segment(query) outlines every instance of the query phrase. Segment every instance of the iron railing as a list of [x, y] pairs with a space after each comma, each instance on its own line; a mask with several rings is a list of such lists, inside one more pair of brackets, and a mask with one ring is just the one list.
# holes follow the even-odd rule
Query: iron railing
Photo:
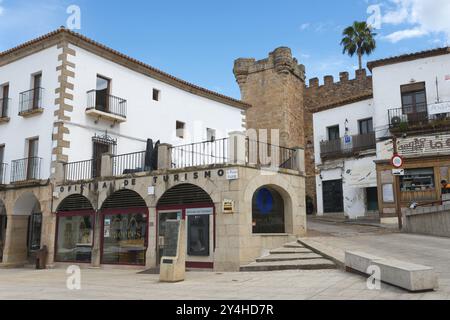
[[376, 136], [374, 132], [372, 133], [349, 136], [339, 139], [327, 141], [323, 141], [320, 143], [321, 159], [344, 157], [348, 156], [352, 156], [359, 153], [363, 151], [374, 149], [376, 148]]
[[95, 90], [87, 91], [87, 98], [88, 102], [87, 109], [93, 109], [107, 113], [125, 118], [127, 117], [127, 100], [108, 94], [100, 93]]
[[20, 93], [19, 108], [19, 114], [20, 114], [32, 111], [37, 109], [41, 109], [43, 106], [43, 97], [44, 89], [42, 88], [36, 88]]
[[113, 176], [118, 176], [128, 174], [143, 172], [150, 170], [150, 166], [146, 165], [146, 157], [147, 151], [143, 151], [141, 152], [129, 153], [127, 154], [112, 156], [112, 171]]
[[29, 158], [21, 159], [12, 161], [11, 166], [11, 174], [10, 179], [12, 183], [22, 182], [34, 180], [40, 180], [40, 175], [42, 159], [38, 157], [31, 157]]
[[10, 101], [10, 99], [8, 98], [3, 98], [1, 99], [0, 100], [0, 118], [4, 118], [8, 117], [8, 112]]
[[253, 140], [247, 137], [246, 142], [246, 147], [247, 155], [246, 157], [248, 165], [254, 165], [264, 167], [276, 167], [284, 169], [289, 169], [293, 170], [296, 169], [295, 158], [296, 150], [289, 148], [276, 145], [264, 142]]
[[100, 172], [101, 168], [99, 165], [100, 160], [92, 159], [88, 160], [73, 162], [64, 164], [65, 180], [68, 181], [78, 181], [89, 180], [100, 176]]
[[427, 125], [440, 121], [446, 121], [450, 123], [450, 113], [444, 113], [432, 115], [428, 113], [427, 104], [421, 104], [423, 105], [412, 107], [407, 107], [392, 109], [388, 110], [389, 123], [390, 129], [397, 128], [402, 129], [400, 128], [408, 129], [409, 127], [413, 127]]
[[222, 139], [211, 141], [207, 141], [179, 146], [172, 147], [170, 148], [172, 160], [172, 168], [176, 169], [217, 164], [224, 164], [228, 162], [228, 138]]
[[5, 185], [6, 183], [6, 178], [7, 166], [9, 166], [5, 163], [0, 163], [0, 185]]

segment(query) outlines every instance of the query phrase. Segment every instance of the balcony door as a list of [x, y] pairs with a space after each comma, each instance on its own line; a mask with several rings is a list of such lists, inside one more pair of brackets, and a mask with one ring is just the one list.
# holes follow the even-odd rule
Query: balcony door
[[27, 180], [33, 180], [38, 178], [39, 166], [38, 168], [39, 163], [38, 158], [38, 147], [39, 139], [37, 138], [33, 138], [28, 140], [28, 146], [27, 167]]
[[426, 96], [425, 83], [417, 83], [419, 84], [407, 85], [402, 87], [402, 106], [403, 114], [407, 114], [408, 122], [411, 123], [415, 123], [425, 121], [427, 120], [428, 113], [427, 108], [427, 101]]
[[109, 106], [110, 84], [110, 80], [106, 78], [99, 76], [97, 76], [96, 89], [96, 109], [100, 111], [108, 112], [109, 110]]
[[42, 85], [42, 74], [37, 74], [33, 76], [33, 94], [32, 109], [38, 109], [40, 106], [41, 94], [40, 89]]
[[103, 155], [110, 152], [110, 146], [109, 144], [105, 144], [94, 140], [93, 145], [93, 178], [95, 178], [100, 177], [101, 173], [101, 160]]
[[1, 104], [0, 105], [0, 118], [7, 117], [7, 112], [9, 96], [9, 85], [4, 85], [1, 90], [2, 90], [2, 99], [0, 99]]
[[5, 147], [4, 145], [0, 145], [0, 185], [4, 183], [5, 183], [6, 167], [5, 168], [4, 161], [4, 155]]

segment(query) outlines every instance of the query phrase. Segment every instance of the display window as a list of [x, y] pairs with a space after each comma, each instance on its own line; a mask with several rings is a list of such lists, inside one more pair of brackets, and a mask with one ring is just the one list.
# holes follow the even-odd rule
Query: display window
[[282, 197], [277, 191], [269, 187], [263, 187], [256, 191], [253, 197], [252, 206], [253, 228], [253, 234], [283, 233], [285, 232], [284, 209], [284, 202]]
[[85, 212], [58, 214], [56, 247], [55, 258], [56, 262], [65, 262], [90, 263], [92, 255], [94, 226], [94, 216], [92, 211]]
[[145, 265], [145, 261], [147, 246], [148, 214], [147, 209], [131, 209], [127, 210], [107, 210], [102, 215], [103, 232], [102, 243], [102, 264], [137, 265]]
[[400, 177], [400, 186], [402, 192], [417, 191], [429, 191], [435, 189], [435, 177], [433, 168], [423, 168], [419, 169], [411, 169], [405, 170], [405, 175]]

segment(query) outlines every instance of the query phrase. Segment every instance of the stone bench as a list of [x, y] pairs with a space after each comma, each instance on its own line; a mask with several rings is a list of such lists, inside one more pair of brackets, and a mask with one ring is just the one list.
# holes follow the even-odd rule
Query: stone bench
[[438, 288], [438, 278], [433, 268], [392, 259], [385, 259], [361, 252], [351, 252], [347, 251], [345, 255], [345, 263], [347, 271], [355, 271], [369, 276], [368, 269], [371, 266], [376, 266], [380, 269], [382, 282], [396, 286], [407, 290], [411, 292], [416, 292], [431, 291]]

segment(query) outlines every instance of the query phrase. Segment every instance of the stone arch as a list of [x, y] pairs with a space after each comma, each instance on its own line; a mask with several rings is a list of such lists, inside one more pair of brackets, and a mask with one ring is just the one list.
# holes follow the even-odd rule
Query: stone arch
[[73, 194], [68, 196], [61, 201], [57, 207], [56, 212], [58, 213], [60, 212], [79, 211], [89, 210], [94, 211], [94, 208], [92, 204], [88, 198], [80, 194]]
[[301, 206], [299, 200], [296, 196], [296, 193], [293, 189], [288, 180], [284, 177], [277, 175], [268, 176], [260, 175], [250, 180], [244, 193], [244, 201], [245, 205], [242, 212], [246, 214], [247, 218], [247, 224], [251, 229], [252, 225], [252, 216], [253, 212], [252, 208], [252, 204], [255, 193], [257, 191], [262, 187], [267, 187], [277, 192], [283, 200], [284, 210], [285, 233], [291, 234], [295, 234], [298, 225], [305, 229], [305, 221], [299, 221], [300, 214], [295, 210], [301, 210]]
[[208, 192], [207, 192], [202, 188], [194, 184], [184, 183], [175, 186], [167, 190], [158, 200], [157, 207], [175, 205], [200, 204], [214, 204], [213, 200]]
[[25, 192], [17, 199], [14, 205], [13, 210], [13, 215], [22, 216], [28, 216], [34, 213], [38, 213], [41, 212], [41, 207], [40, 203], [38, 199], [34, 194], [33, 192]]
[[101, 210], [112, 209], [141, 208], [148, 208], [145, 199], [137, 192], [133, 190], [127, 189], [122, 189], [113, 193], [107, 197], [100, 207]]

